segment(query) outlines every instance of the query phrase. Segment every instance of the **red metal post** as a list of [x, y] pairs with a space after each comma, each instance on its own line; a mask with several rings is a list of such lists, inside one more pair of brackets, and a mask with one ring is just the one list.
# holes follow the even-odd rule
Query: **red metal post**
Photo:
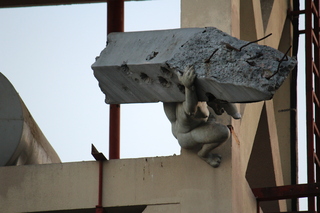
[[271, 187], [260, 188], [256, 188], [252, 189], [252, 191], [258, 201], [268, 201], [286, 199], [300, 198], [302, 197], [315, 196], [319, 195], [320, 191], [320, 183], [314, 183], [312, 184], [304, 184], [290, 185]]
[[306, 23], [305, 22], [306, 30], [305, 36], [306, 38], [306, 42], [305, 46], [306, 50], [306, 101], [307, 101], [306, 105], [307, 109], [306, 108], [307, 130], [307, 148], [308, 154], [307, 152], [308, 160], [308, 183], [313, 183], [314, 181], [313, 167], [314, 165], [313, 158], [309, 156], [313, 156], [313, 142], [312, 144], [314, 131], [313, 126], [313, 100], [312, 95], [313, 91], [312, 66], [313, 61], [312, 46], [312, 17], [311, 4], [312, 0], [306, 0], [306, 15], [305, 19]]
[[96, 205], [96, 209], [95, 213], [102, 213], [104, 212], [102, 204], [102, 191], [103, 187], [102, 189], [103, 173], [103, 162], [101, 159], [99, 162], [99, 178], [98, 195], [98, 205]]
[[[314, 134], [313, 121], [313, 97], [312, 99], [313, 88], [312, 81], [313, 83], [312, 66], [313, 61], [312, 48], [312, 17], [311, 4], [312, 0], [306, 0], [305, 4], [306, 8], [305, 23], [306, 31], [305, 35], [306, 43], [305, 41], [306, 55], [306, 109], [307, 131], [307, 161], [308, 183], [314, 183], [314, 162], [312, 157], [314, 152], [313, 141]], [[311, 195], [308, 199], [308, 210], [315, 210], [315, 206], [314, 197]]]
[[[109, 159], [119, 159], [120, 157], [120, 105], [118, 104], [111, 104], [110, 106], [109, 135]], [[107, 3], [107, 32], [108, 34], [112, 32], [123, 32], [124, 30], [124, 0], [108, 0]]]
[[98, 161], [99, 161], [99, 174], [98, 194], [98, 205], [96, 205], [96, 208], [95, 213], [102, 213], [104, 212], [102, 204], [102, 200], [103, 184], [103, 163], [106, 159], [107, 160], [103, 153], [98, 152], [98, 151], [92, 143], [91, 149], [91, 153], [94, 158]]
[[[319, 44], [320, 40], [319, 31], [320, 26], [319, 15], [320, 9], [319, 4], [319, 0], [306, 0], [305, 5], [306, 10], [305, 17], [305, 24], [306, 28], [305, 32], [306, 40], [306, 104], [307, 110], [306, 114], [307, 124], [307, 156], [308, 178], [308, 183], [311, 184], [320, 182], [320, 166], [318, 162], [320, 151], [320, 134], [319, 130], [320, 124], [320, 102], [319, 104], [320, 96], [320, 78], [319, 74], [320, 66], [320, 48]], [[316, 212], [320, 209], [319, 196], [310, 196], [308, 200], [308, 208], [309, 212]]]
[[107, 3], [107, 32], [108, 34], [114, 32], [123, 32], [124, 30], [124, 0], [108, 0]]
[[118, 104], [110, 104], [109, 121], [109, 159], [119, 159], [120, 157], [120, 105]]
[[[319, 130], [320, 126], [320, 102], [319, 104], [320, 96], [320, 78], [319, 74], [320, 68], [320, 48], [319, 44], [320, 40], [320, 30], [319, 32], [320, 26], [320, 18], [319, 14], [320, 10], [320, 1], [318, 0], [314, 0], [313, 19], [314, 27], [313, 25], [314, 43], [314, 65], [313, 69], [314, 77], [314, 102], [315, 112], [314, 116], [315, 128], [315, 138], [314, 136], [315, 144], [314, 158], [315, 166], [315, 182], [318, 183], [320, 182], [320, 166], [318, 163], [320, 151], [320, 134]], [[316, 195], [316, 211], [320, 211], [320, 198], [319, 193], [317, 197]]]

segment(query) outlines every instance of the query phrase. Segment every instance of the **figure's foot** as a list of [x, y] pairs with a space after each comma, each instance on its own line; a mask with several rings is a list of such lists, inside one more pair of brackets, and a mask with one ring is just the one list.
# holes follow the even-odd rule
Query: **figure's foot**
[[213, 167], [216, 168], [220, 166], [221, 160], [222, 159], [221, 155], [217, 154], [210, 153], [208, 156], [208, 158], [206, 160], [207, 163]]

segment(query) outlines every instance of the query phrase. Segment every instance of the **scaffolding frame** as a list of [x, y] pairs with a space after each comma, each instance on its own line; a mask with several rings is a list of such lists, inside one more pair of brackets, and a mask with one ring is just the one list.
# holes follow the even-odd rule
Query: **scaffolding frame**
[[306, 79], [305, 83], [306, 93], [306, 117], [307, 133], [306, 137], [307, 155], [307, 184], [303, 184], [283, 186], [272, 187], [253, 189], [253, 192], [257, 199], [257, 212], [260, 212], [259, 202], [264, 201], [287, 199], [295, 199], [303, 197], [308, 197], [308, 211], [297, 211], [296, 207], [292, 209], [292, 212], [304, 212], [315, 213], [320, 212], [320, 128], [320, 49], [320, 0], [305, 0], [305, 10], [292, 11], [289, 15], [294, 16], [305, 15], [305, 30], [298, 31], [299, 34], [305, 34], [305, 71]]
[[[320, 163], [319, 159], [320, 151], [320, 133], [319, 129], [320, 125], [320, 102], [319, 104], [320, 96], [320, 78], [319, 74], [320, 62], [320, 45], [319, 47], [320, 38], [319, 34], [320, 20], [319, 14], [320, 4], [320, 0], [306, 0], [305, 5], [305, 22], [306, 30], [305, 28], [306, 62], [306, 104], [307, 134], [307, 158], [308, 184], [311, 184], [320, 182]], [[320, 211], [320, 196], [308, 196], [308, 210], [310, 211], [316, 212]]]

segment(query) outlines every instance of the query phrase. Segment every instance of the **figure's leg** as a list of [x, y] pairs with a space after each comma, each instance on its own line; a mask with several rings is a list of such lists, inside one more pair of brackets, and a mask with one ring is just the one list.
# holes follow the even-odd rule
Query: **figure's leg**
[[214, 144], [205, 144], [203, 145], [201, 150], [198, 152], [198, 156], [201, 158], [213, 167], [215, 168], [219, 167], [220, 163], [221, 163], [221, 159], [222, 157], [218, 154], [211, 153], [212, 150], [216, 148], [223, 143], [216, 143]]
[[[184, 148], [189, 149], [200, 146], [203, 147], [203, 155], [207, 155], [210, 151], [218, 146], [229, 138], [230, 134], [230, 132], [228, 128], [224, 125], [211, 121], [199, 126], [191, 131], [186, 133], [177, 133], [177, 139], [181, 147]], [[207, 145], [205, 146], [202, 145]]]
[[[224, 125], [217, 123], [213, 122], [209, 122], [204, 125], [195, 129], [191, 132], [194, 137], [194, 140], [198, 142], [203, 144], [202, 147], [198, 153], [198, 156], [208, 163], [210, 165], [215, 168], [219, 167], [219, 166], [221, 162], [221, 156], [217, 154], [211, 153], [211, 151], [219, 146], [229, 138], [230, 134], [230, 132], [228, 128]], [[195, 130], [198, 132], [193, 132]]]
[[218, 144], [217, 146], [228, 139], [230, 135], [230, 132], [227, 126], [217, 123], [213, 121], [211, 121], [203, 124], [199, 126], [191, 131], [190, 132], [192, 138], [196, 143], [203, 144]]
[[200, 151], [198, 152], [198, 156], [215, 168], [219, 166], [221, 161], [221, 156], [216, 154], [211, 153], [211, 151], [220, 145], [228, 139], [230, 135], [229, 129], [224, 125], [211, 121], [205, 123], [201, 125], [189, 132], [181, 134], [177, 134], [177, 138], [179, 143], [182, 148], [191, 149], [195, 148], [199, 146], [201, 147]]
[[221, 155], [212, 153], [210, 153], [208, 157], [207, 159], [206, 157], [206, 162], [213, 167], [216, 168], [220, 166], [221, 160], [222, 159]]
[[177, 139], [179, 144], [182, 148], [189, 149], [193, 149], [199, 146], [199, 145], [192, 137], [191, 132], [186, 132], [188, 133], [178, 133], [177, 135]]
[[210, 152], [214, 149], [221, 145], [223, 143], [213, 143], [211, 144], [204, 144], [201, 149], [198, 153], [198, 156], [202, 158], [207, 158]]
[[191, 133], [189, 132], [190, 133], [180, 134], [178, 136], [178, 141], [181, 147], [187, 149], [199, 149], [195, 147], [201, 147], [200, 151], [198, 151], [198, 156], [205, 161], [210, 165], [215, 168], [219, 167], [219, 166], [221, 162], [221, 156], [217, 154], [211, 153], [211, 151], [223, 143], [225, 141], [215, 143], [201, 144], [194, 142], [196, 141], [191, 140]]

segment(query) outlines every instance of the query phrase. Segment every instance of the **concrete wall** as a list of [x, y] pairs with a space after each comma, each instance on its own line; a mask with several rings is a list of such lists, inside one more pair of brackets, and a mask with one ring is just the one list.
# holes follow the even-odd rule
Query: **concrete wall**
[[[194, 153], [185, 152], [179, 156], [133, 159], [112, 160], [103, 162], [103, 193], [102, 206], [107, 207], [127, 206], [148, 205], [144, 212], [198, 212], [200, 208], [202, 212], [231, 212], [231, 189], [230, 159], [226, 158], [219, 169], [215, 169], [197, 157]], [[5, 184], [0, 184], [0, 212], [24, 212], [69, 210], [82, 209], [93, 209], [98, 203], [98, 184], [99, 162], [80, 162], [73, 163], [3, 167], [0, 168], [0, 182]], [[226, 156], [230, 156], [226, 153], [222, 152]]]
[[34, 212], [36, 211], [43, 212], [51, 210], [78, 209], [90, 207], [93, 208], [97, 203], [97, 193], [98, 187], [97, 183], [98, 177], [98, 162], [82, 162], [80, 163], [50, 164], [40, 165], [11, 166], [7, 167], [0, 167], [0, 212]]
[[238, 37], [239, 25], [239, 5], [240, 0], [187, 0], [181, 0], [181, 27], [215, 27], [231, 35]]
[[[285, 112], [281, 112], [282, 109], [290, 109], [290, 95], [291, 75], [276, 93], [273, 100], [250, 104], [243, 104], [239, 105], [239, 109], [242, 115], [241, 121], [230, 120], [230, 118], [221, 118], [220, 120], [226, 124], [232, 124], [234, 131], [232, 137], [232, 143], [227, 143], [234, 146], [229, 147], [231, 155], [230, 168], [232, 176], [232, 194], [233, 198], [232, 207], [232, 212], [252, 212], [245, 207], [249, 205], [256, 205], [250, 198], [252, 196], [250, 187], [264, 187], [291, 184], [291, 162], [290, 143], [292, 145], [290, 124], [291, 122], [290, 111]], [[271, 33], [273, 35], [258, 43], [267, 45], [285, 52], [292, 43], [292, 27], [287, 17], [287, 10], [291, 3], [289, 0], [279, 0], [275, 1], [263, 0], [201, 0], [196, 1], [188, 0], [181, 0], [181, 19], [182, 27], [199, 27], [214, 26], [234, 36], [243, 40], [252, 41], [259, 39]], [[260, 204], [264, 211], [277, 211], [290, 209], [290, 205], [286, 205], [284, 201]]]

